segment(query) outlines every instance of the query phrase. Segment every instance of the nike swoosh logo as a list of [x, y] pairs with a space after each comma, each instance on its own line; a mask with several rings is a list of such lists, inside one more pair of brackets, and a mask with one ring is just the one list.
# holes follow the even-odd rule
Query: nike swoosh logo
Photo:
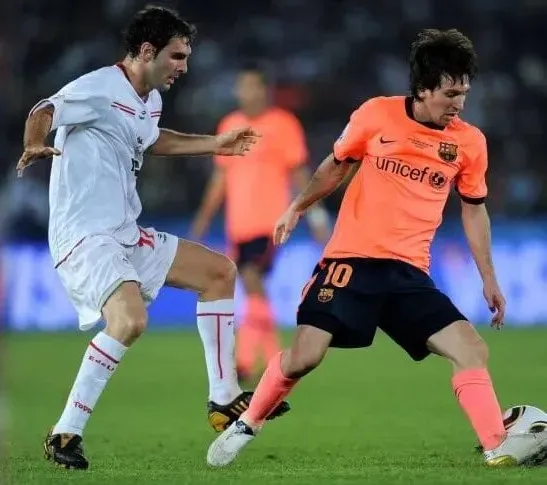
[[382, 137], [380, 139], [380, 143], [384, 144], [393, 143], [397, 140], [385, 140], [382, 135]]

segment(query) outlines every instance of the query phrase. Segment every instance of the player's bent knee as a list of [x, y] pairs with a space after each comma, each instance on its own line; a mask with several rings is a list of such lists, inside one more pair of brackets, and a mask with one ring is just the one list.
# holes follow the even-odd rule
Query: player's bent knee
[[202, 300], [212, 300], [222, 298], [232, 298], [234, 292], [237, 270], [235, 263], [223, 254], [212, 250], [203, 245], [180, 239], [175, 257], [166, 276], [165, 284], [170, 287], [196, 291]]
[[146, 329], [147, 325], [147, 311], [138, 286], [135, 282], [123, 282], [108, 299], [105, 304], [102, 311], [106, 322], [106, 333], [120, 342], [125, 345], [129, 345], [135, 341]]
[[326, 354], [332, 339], [332, 334], [316, 327], [309, 325], [298, 325], [293, 343], [290, 349], [285, 352], [281, 364], [282, 370], [285, 376], [289, 378], [298, 378], [307, 374], [316, 368], [321, 362]]
[[207, 273], [208, 277], [200, 294], [201, 297], [206, 299], [226, 297], [229, 295], [233, 296], [237, 275], [237, 268], [234, 262], [230, 259], [222, 255], [216, 254], [214, 258], [209, 264]]
[[488, 348], [485, 342], [481, 340], [469, 342], [455, 352], [451, 360], [456, 371], [470, 369], [485, 368], [488, 363]]
[[148, 322], [147, 315], [143, 314], [133, 318], [127, 322], [127, 330], [130, 334], [135, 339], [139, 337], [146, 331]]
[[309, 373], [319, 366], [323, 359], [327, 351], [330, 340], [322, 338], [322, 331], [317, 331], [318, 335], [315, 335], [317, 329], [312, 329], [308, 332], [306, 327], [300, 326], [297, 331], [297, 336], [292, 347], [285, 352], [281, 364], [283, 374], [289, 378], [299, 378]]
[[216, 260], [212, 271], [210, 280], [205, 289], [201, 294], [201, 296], [207, 299], [213, 298], [225, 298], [233, 296], [237, 275], [237, 267], [233, 261], [225, 256], [221, 255]]
[[459, 370], [475, 368], [483, 368], [487, 366], [489, 354], [489, 350], [487, 345], [475, 329], [469, 322], [463, 321], [459, 321], [452, 324], [438, 332], [429, 339], [428, 344], [430, 350], [448, 359], [453, 365], [455, 370]]
[[215, 269], [215, 279], [225, 282], [229, 285], [233, 285], [235, 283], [237, 276], [237, 272], [238, 272], [236, 264], [230, 259], [228, 257], [222, 256], [221, 261]]
[[468, 351], [465, 356], [465, 359], [460, 363], [460, 367], [469, 368], [479, 368], [486, 367], [488, 363], [489, 354], [489, 350], [487, 345], [481, 337], [469, 343]]
[[222, 255], [217, 254], [211, 263], [208, 280], [205, 284], [203, 289], [200, 293], [200, 298], [206, 300], [222, 298], [233, 298], [237, 275], [237, 268], [234, 262], [230, 259]]
[[145, 313], [144, 315], [126, 316], [121, 316], [110, 321], [107, 321], [106, 328], [106, 332], [111, 336], [125, 345], [129, 345], [139, 338], [145, 331], [147, 327], [147, 318]]

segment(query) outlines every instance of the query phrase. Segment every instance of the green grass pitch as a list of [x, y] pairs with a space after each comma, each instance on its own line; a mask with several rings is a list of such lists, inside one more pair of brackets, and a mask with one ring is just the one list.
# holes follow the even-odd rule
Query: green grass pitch
[[[215, 435], [206, 422], [206, 378], [201, 346], [196, 331], [149, 332], [130, 350], [95, 409], [85, 434], [85, 449], [91, 464], [86, 473], [58, 469], [42, 458], [41, 441], [48, 427], [58, 418], [90, 334], [39, 334], [11, 335], [3, 340], [2, 350], [7, 390], [8, 419], [7, 462], [0, 463], [2, 484], [79, 484], [115, 485], [136, 484], [330, 484], [486, 484], [547, 484], [547, 468], [488, 470], [474, 451], [475, 437], [451, 393], [449, 365], [433, 356], [418, 365], [386, 338], [379, 334], [372, 350], [332, 350], [321, 367], [301, 383], [290, 398], [293, 409], [287, 416], [272, 422], [229, 469], [210, 470], [205, 463], [206, 449]], [[529, 403], [547, 409], [547, 329], [507, 329], [501, 332], [488, 329], [482, 331], [491, 348], [491, 369], [503, 407]]]

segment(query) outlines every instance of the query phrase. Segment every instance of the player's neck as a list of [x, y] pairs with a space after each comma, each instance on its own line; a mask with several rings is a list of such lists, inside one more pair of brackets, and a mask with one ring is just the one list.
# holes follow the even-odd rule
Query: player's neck
[[412, 103], [412, 110], [413, 118], [417, 121], [421, 123], [433, 123], [432, 119], [424, 103], [414, 99]]
[[269, 108], [269, 105], [266, 103], [256, 103], [258, 104], [247, 106], [241, 107], [241, 111], [249, 118], [256, 118], [260, 116], [266, 112]]
[[137, 93], [142, 98], [146, 98], [152, 89], [145, 81], [144, 76], [143, 67], [141, 63], [127, 56], [121, 63], [117, 64], [123, 72]]
[[405, 108], [408, 116], [415, 121], [429, 128], [437, 130], [443, 130], [444, 127], [433, 122], [431, 116], [424, 103], [415, 99], [416, 98], [408, 97], [405, 100]]

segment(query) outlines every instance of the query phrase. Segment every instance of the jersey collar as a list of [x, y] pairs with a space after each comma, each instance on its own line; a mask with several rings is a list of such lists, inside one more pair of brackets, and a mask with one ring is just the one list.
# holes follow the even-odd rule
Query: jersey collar
[[133, 89], [135, 93], [143, 103], [146, 103], [148, 99], [149, 95], [147, 95], [144, 97], [139, 96], [132, 84], [125, 67], [122, 62], [119, 62], [114, 65], [122, 72], [122, 73]]
[[421, 122], [415, 119], [412, 108], [413, 104], [414, 98], [410, 96], [405, 98], [405, 108], [407, 116], [414, 121], [428, 128], [441, 131], [444, 130], [444, 127], [431, 122]]

